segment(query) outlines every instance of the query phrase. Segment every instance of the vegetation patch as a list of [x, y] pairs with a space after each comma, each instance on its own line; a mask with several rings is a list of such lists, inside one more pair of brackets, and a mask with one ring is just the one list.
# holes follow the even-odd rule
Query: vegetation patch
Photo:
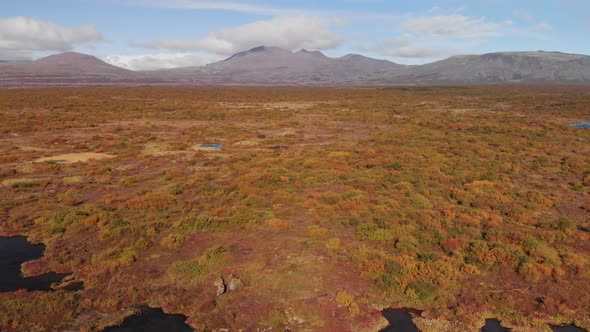
[[[587, 86], [533, 86], [341, 88], [207, 87], [160, 87], [0, 90], [0, 233], [7, 235], [26, 234], [33, 242], [46, 243], [45, 257], [23, 265], [27, 273], [61, 272], [84, 282], [84, 289], [73, 292], [20, 292], [0, 294], [0, 329], [33, 330], [94, 330], [118, 320], [126, 309], [154, 303], [171, 313], [183, 313], [197, 330], [257, 330], [368, 330], [381, 307], [412, 307], [424, 310], [423, 317], [440, 317], [476, 331], [483, 318], [492, 316], [515, 329], [544, 330], [548, 324], [571, 324], [590, 329], [590, 302], [586, 294], [590, 293], [589, 201], [590, 175], [590, 130], [571, 128], [569, 124], [589, 117]], [[47, 150], [20, 148], [32, 145], [59, 148], [46, 162], [30, 162], [49, 155]], [[199, 150], [200, 143], [223, 144], [223, 150]], [[214, 279], [224, 293], [215, 297]]]

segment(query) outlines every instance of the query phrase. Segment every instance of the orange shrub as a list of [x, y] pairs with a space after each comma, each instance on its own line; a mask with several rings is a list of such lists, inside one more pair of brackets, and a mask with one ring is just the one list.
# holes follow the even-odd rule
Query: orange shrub
[[143, 196], [131, 199], [124, 203], [124, 207], [131, 210], [137, 210], [160, 209], [166, 209], [171, 207], [175, 205], [176, 201], [173, 197], [168, 194], [162, 193], [148, 193]]

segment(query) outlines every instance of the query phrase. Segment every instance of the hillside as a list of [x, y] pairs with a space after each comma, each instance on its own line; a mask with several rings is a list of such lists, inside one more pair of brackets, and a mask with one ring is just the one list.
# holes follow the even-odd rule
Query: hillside
[[14, 62], [0, 63], [0, 86], [43, 86], [111, 84], [141, 82], [149, 82], [147, 76], [141, 73], [138, 73], [114, 66], [106, 63], [93, 56], [72, 52], [64, 53], [53, 55], [31, 62]]
[[161, 70], [134, 72], [110, 65], [92, 56], [71, 52], [54, 55], [30, 63], [0, 63], [0, 86], [59, 85], [171, 84], [178, 85], [301, 85], [305, 86], [358, 85], [430, 85], [463, 84], [528, 83], [590, 84], [590, 56], [550, 52], [508, 52], [455, 56], [429, 64], [409, 66], [353, 54], [335, 58], [328, 57], [319, 51], [302, 50], [295, 52], [274, 47], [261, 46], [234, 55], [222, 61], [199, 67], [187, 67]]
[[[479, 332], [491, 317], [514, 331], [551, 331], [549, 325], [572, 324], [590, 330], [590, 130], [570, 125], [590, 119], [590, 89], [585, 86], [473, 86], [469, 87], [159, 87], [52, 89], [0, 89], [0, 280], [0, 331], [103, 331], [102, 327], [118, 325], [126, 317], [132, 320], [140, 307], [149, 306], [185, 321], [190, 327], [157, 331], [275, 331], [376, 332], [387, 325], [385, 309], [412, 308], [407, 320], [421, 331]], [[31, 243], [44, 243], [42, 258], [23, 257], [8, 269], [2, 265], [11, 236], [26, 236]], [[19, 266], [26, 278], [55, 272], [67, 276], [61, 283], [40, 288], [1, 282], [11, 275], [20, 278]]]
[[392, 73], [391, 82], [395, 83], [436, 84], [472, 84], [509, 82], [514, 83], [522, 82], [565, 83], [590, 83], [590, 56], [539, 51], [537, 52], [514, 52], [492, 53], [481, 55], [474, 55], [454, 56], [444, 60], [420, 66], [415, 66], [398, 72]]

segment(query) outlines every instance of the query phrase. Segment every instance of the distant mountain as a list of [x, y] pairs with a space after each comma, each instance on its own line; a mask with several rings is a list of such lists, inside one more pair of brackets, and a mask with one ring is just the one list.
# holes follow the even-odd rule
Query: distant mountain
[[279, 48], [260, 46], [247, 51], [238, 53], [225, 60], [202, 67], [196, 67], [180, 68], [160, 71], [158, 72], [170, 78], [174, 77], [181, 78], [182, 82], [206, 83], [211, 84], [283, 85], [323, 85], [368, 84], [374, 75], [385, 73], [405, 66], [384, 60], [378, 60], [358, 55], [348, 55], [338, 58], [331, 58], [318, 51], [312, 51], [302, 50], [293, 52]]
[[447, 59], [425, 65], [409, 67], [391, 74], [387, 81], [398, 83], [433, 84], [467, 84], [528, 82], [535, 83], [590, 83], [590, 56], [550, 52], [536, 51], [538, 52], [504, 52], [479, 55], [472, 55], [454, 56]]
[[92, 56], [73, 52], [60, 53], [62, 54], [53, 55], [31, 62], [16, 62], [0, 63], [0, 86], [45, 86], [111, 84], [140, 82], [147, 79], [146, 75], [117, 67], [106, 63]]
[[454, 56], [447, 59], [423, 65], [408, 66], [352, 54], [337, 58], [328, 57], [318, 51], [302, 50], [295, 52], [274, 47], [261, 46], [234, 55], [222, 61], [200, 67], [190, 67], [151, 71], [133, 72], [106, 63], [92, 56], [70, 52], [51, 56], [28, 63], [0, 63], [0, 86], [88, 85], [147, 84], [208, 85], [375, 85], [478, 84], [509, 83], [559, 83], [590, 84], [590, 56], [550, 52], [506, 52], [477, 55]]
[[33, 62], [33, 65], [39, 69], [42, 69], [48, 72], [60, 72], [65, 74], [69, 74], [73, 71], [83, 75], [123, 75], [132, 72], [109, 64], [93, 56], [72, 52], [67, 52], [46, 57]]

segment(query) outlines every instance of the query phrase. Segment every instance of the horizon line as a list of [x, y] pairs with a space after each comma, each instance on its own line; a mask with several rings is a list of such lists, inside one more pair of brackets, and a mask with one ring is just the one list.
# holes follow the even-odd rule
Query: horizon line
[[[315, 50], [308, 50], [304, 48], [298, 49], [287, 49], [275, 46], [265, 45], [260, 45], [246, 50], [237, 52], [226, 58], [203, 65], [199, 66], [184, 66], [168, 68], [160, 68], [145, 70], [137, 70], [129, 69], [110, 63], [103, 58], [109, 56], [102, 56], [70, 50], [50, 54], [46, 56], [35, 59], [27, 60], [6, 60], [0, 59], [0, 65], [4, 64], [25, 63], [33, 63], [50, 57], [68, 54], [76, 54], [90, 56], [105, 63], [118, 68], [135, 72], [147, 72], [165, 70], [172, 70], [186, 68], [201, 68], [228, 60], [240, 54], [255, 52], [259, 49], [276, 49], [286, 51], [295, 54], [299, 52], [318, 53], [329, 59], [341, 59], [350, 56], [359, 56], [378, 61], [385, 61], [394, 64], [409, 67], [417, 67], [444, 61], [454, 57], [469, 56], [481, 56], [489, 54], [510, 53], [550, 53], [590, 57], [590, 55], [586, 54], [570, 53], [558, 51], [533, 50], [513, 51], [498, 51], [482, 53], [471, 53], [450, 55], [445, 58], [421, 64], [404, 64], [381, 58], [376, 58], [358, 53], [348, 53], [342, 56], [336, 57], [332, 57], [327, 55], [319, 49]], [[183, 53], [184, 54], [195, 54], [190, 52]], [[164, 55], [169, 53], [160, 53]]]

